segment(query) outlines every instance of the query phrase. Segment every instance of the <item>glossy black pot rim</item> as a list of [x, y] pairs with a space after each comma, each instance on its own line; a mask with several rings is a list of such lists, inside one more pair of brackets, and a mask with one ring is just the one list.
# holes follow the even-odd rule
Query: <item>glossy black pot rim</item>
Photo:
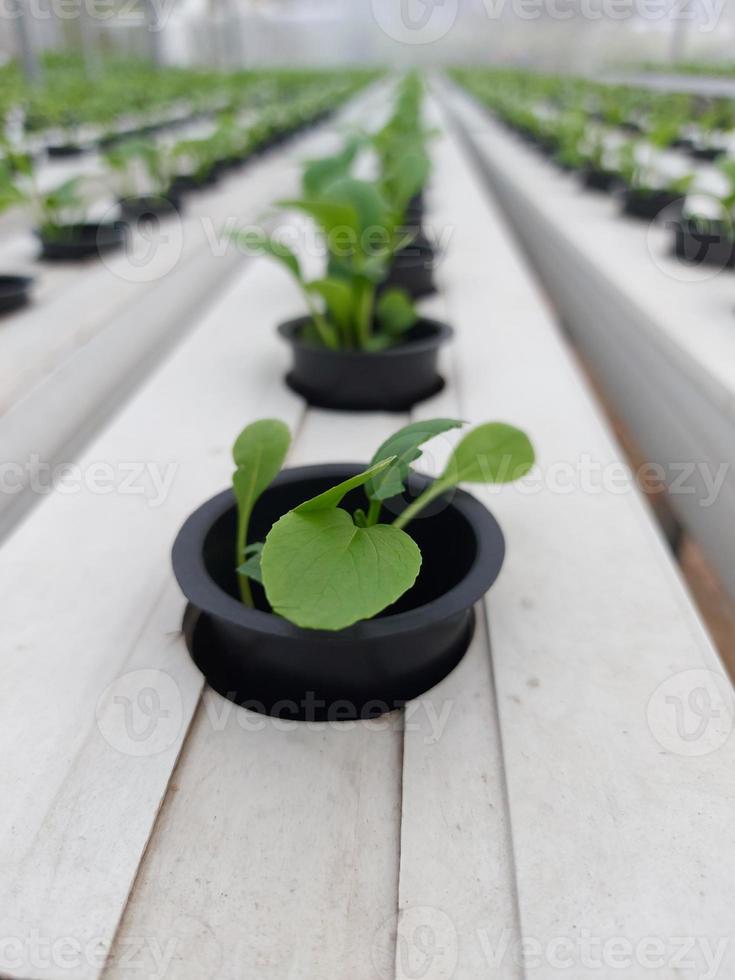
[[[190, 515], [178, 533], [172, 549], [172, 562], [179, 586], [190, 603], [199, 610], [236, 626], [259, 630], [283, 638], [322, 635], [331, 642], [351, 643], [357, 640], [375, 639], [425, 629], [428, 622], [439, 622], [465, 611], [482, 598], [496, 579], [502, 566], [505, 549], [503, 534], [496, 520], [483, 504], [467, 492], [457, 489], [447, 505], [460, 513], [475, 532], [477, 551], [472, 565], [464, 577], [452, 588], [432, 602], [398, 614], [359, 622], [340, 631], [302, 629], [273, 613], [247, 607], [220, 587], [209, 575], [203, 559], [205, 538], [218, 518], [235, 505], [233, 492], [228, 488], [206, 502]], [[365, 463], [344, 463], [298, 467], [283, 470], [270, 486], [276, 486], [320, 476], [331, 478], [337, 483], [363, 470]], [[414, 473], [408, 480], [413, 493], [419, 492], [431, 481]]]
[[454, 331], [452, 327], [439, 321], [423, 317], [420, 317], [415, 326], [423, 326], [432, 328], [432, 333], [428, 336], [416, 339], [411, 339], [380, 351], [367, 351], [356, 349], [333, 349], [314, 345], [302, 340], [299, 334], [300, 329], [311, 321], [306, 315], [279, 324], [277, 329], [282, 338], [295, 347], [318, 353], [322, 356], [340, 359], [346, 356], [374, 361], [378, 359], [389, 359], [393, 357], [433, 350], [447, 342], [453, 337]]
[[0, 273], [0, 290], [19, 290], [28, 288], [33, 284], [33, 280], [30, 276], [8, 274], [4, 274]]
[[61, 235], [49, 237], [42, 227], [34, 229], [35, 235], [43, 241], [48, 241], [53, 244], [60, 243], [65, 245], [69, 243], [76, 244], [80, 241], [79, 235], [97, 236], [102, 235], [110, 238], [125, 235], [128, 227], [125, 222], [115, 218], [115, 221], [88, 222], [67, 224], [60, 226]]

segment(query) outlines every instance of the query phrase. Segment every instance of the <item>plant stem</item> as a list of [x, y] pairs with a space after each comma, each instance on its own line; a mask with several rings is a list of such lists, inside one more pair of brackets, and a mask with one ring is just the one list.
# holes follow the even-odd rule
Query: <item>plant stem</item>
[[393, 526], [402, 530], [423, 509], [431, 502], [452, 486], [452, 484], [436, 480], [399, 515], [393, 522]]
[[245, 575], [238, 575], [241, 600], [243, 604], [251, 608], [255, 607], [250, 586], [249, 578]]
[[325, 317], [317, 308], [308, 290], [304, 289], [303, 292], [309, 311], [310, 315], [325, 346], [331, 349], [339, 349], [339, 343], [328, 323]]
[[370, 339], [371, 333], [375, 291], [375, 287], [371, 284], [366, 283], [363, 287], [360, 298], [358, 320], [358, 346], [362, 348], [366, 348]]
[[[245, 515], [238, 515], [238, 524], [236, 546], [236, 568], [240, 566], [244, 561], [244, 557], [249, 520], [249, 514]], [[254, 606], [249, 578], [245, 575], [238, 574], [239, 589], [242, 603], [251, 608]]]
[[366, 526], [370, 527], [376, 524], [378, 521], [382, 507], [381, 501], [377, 500], [371, 500], [370, 502], [366, 520]]

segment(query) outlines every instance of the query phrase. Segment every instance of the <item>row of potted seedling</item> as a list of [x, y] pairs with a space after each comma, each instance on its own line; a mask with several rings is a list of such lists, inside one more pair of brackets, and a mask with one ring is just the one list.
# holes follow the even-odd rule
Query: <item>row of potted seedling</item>
[[[235, 440], [233, 485], [197, 509], [182, 528], [173, 547], [173, 571], [189, 603], [184, 625], [189, 652], [212, 686], [223, 695], [250, 708], [292, 718], [333, 719], [368, 717], [396, 708], [439, 682], [464, 656], [474, 629], [473, 607], [495, 580], [504, 558], [504, 538], [495, 519], [478, 500], [457, 488], [460, 483], [505, 483], [522, 477], [534, 463], [534, 451], [525, 433], [505, 423], [484, 423], [464, 434], [436, 480], [411, 471], [429, 439], [446, 437], [466, 424], [459, 419], [437, 418], [406, 425], [381, 444], [369, 462], [282, 469], [290, 447], [290, 430], [276, 419], [250, 423]], [[302, 290], [304, 315], [278, 328], [293, 347], [293, 364], [287, 382], [311, 403], [335, 409], [405, 410], [438, 389], [436, 350], [452, 336], [448, 327], [423, 319], [413, 304], [430, 286], [421, 223], [422, 201], [430, 167], [420, 79], [412, 74], [401, 83], [392, 117], [377, 133], [354, 133], [336, 154], [306, 163], [301, 198], [279, 202], [282, 208], [305, 215], [320, 229], [325, 255], [322, 275], [306, 279], [298, 255], [276, 238], [249, 234], [246, 240], [283, 265]], [[372, 181], [353, 176], [368, 169], [377, 174]]]
[[[0, 150], [0, 210], [15, 205], [27, 205], [36, 219], [43, 260], [82, 260], [123, 246], [131, 223], [162, 218], [182, 211], [184, 194], [214, 185], [220, 176], [319, 121], [353, 93], [363, 79], [335, 74], [327, 86], [320, 76], [290, 100], [251, 111], [243, 123], [239, 112], [230, 111], [220, 114], [213, 132], [205, 138], [174, 141], [163, 139], [129, 139], [112, 145], [104, 155], [108, 178], [75, 177], [46, 192], [38, 191], [35, 157], [7, 143]], [[32, 281], [26, 276], [0, 275], [0, 313], [22, 306], [28, 300]], [[99, 197], [109, 198], [110, 188], [119, 201], [120, 219], [96, 221], [91, 217]]]
[[[458, 71], [455, 77], [509, 127], [554, 160], [561, 168], [579, 173], [585, 188], [619, 194], [625, 215], [651, 221], [663, 214], [673, 230], [673, 252], [686, 262], [711, 264], [723, 268], [735, 268], [735, 162], [726, 149], [735, 132], [735, 115], [732, 100], [706, 99], [644, 91], [621, 86], [607, 87], [584, 80], [558, 79], [503, 73], [500, 85], [491, 71]], [[687, 150], [695, 159], [716, 164], [721, 192], [694, 193], [696, 174], [691, 171], [663, 178], [659, 162], [663, 150]]]
[[[126, 135], [150, 135], [150, 129], [180, 112], [184, 119], [219, 108], [289, 101], [303, 89], [317, 83], [329, 86], [335, 73], [329, 70], [269, 69], [228, 72], [177, 67], [158, 68], [142, 61], [106, 57], [90, 81], [86, 64], [80, 56], [49, 53], [42, 58], [42, 78], [29, 85], [20, 67], [12, 61], [0, 66], [0, 118], [6, 118], [30, 143], [44, 145], [61, 155], [77, 152], [96, 143], [104, 145]], [[351, 70], [353, 79], [369, 79], [375, 73], [368, 70]]]

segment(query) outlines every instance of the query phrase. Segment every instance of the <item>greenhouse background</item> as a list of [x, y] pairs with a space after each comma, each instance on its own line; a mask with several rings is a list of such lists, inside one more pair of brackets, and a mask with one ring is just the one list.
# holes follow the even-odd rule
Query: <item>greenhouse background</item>
[[[587, 71], [652, 62], [731, 60], [735, 33], [735, 7], [731, 0], [602, 0], [557, 0], [547, 3], [523, 0], [326, 0], [103, 0], [5, 0], [5, 15], [0, 21], [0, 53], [9, 58], [16, 48], [18, 20], [25, 7], [29, 45], [38, 50], [89, 49], [126, 56], [155, 57], [165, 64], [197, 64], [223, 68], [247, 65], [332, 65], [362, 63], [392, 64], [533, 63], [565, 71]], [[154, 38], [147, 28], [155, 24]]]

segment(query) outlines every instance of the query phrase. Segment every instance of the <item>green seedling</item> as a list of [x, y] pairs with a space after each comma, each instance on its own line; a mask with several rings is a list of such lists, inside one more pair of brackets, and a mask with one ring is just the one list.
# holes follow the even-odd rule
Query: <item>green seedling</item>
[[[436, 419], [405, 426], [379, 447], [370, 465], [364, 471], [292, 509], [276, 522], [262, 542], [248, 542], [249, 523], [254, 504], [280, 470], [291, 442], [287, 427], [277, 420], [263, 420], [249, 425], [238, 437], [233, 451], [236, 467], [233, 482], [238, 511], [236, 556], [243, 603], [252, 605], [251, 580], [261, 583], [272, 612], [305, 629], [339, 630], [380, 613], [413, 587], [423, 562], [420, 550], [405, 528], [434, 500], [452, 491], [459, 483], [507, 483], [523, 477], [534, 465], [534, 451], [525, 433], [505, 423], [486, 423], [470, 431], [456, 446], [441, 474], [393, 520], [381, 521], [385, 503], [404, 493], [413, 462], [421, 456], [423, 444], [435, 436], [465, 424], [454, 419]], [[347, 494], [363, 488], [364, 506], [349, 510], [341, 506]]]
[[120, 178], [122, 196], [133, 197], [143, 193], [150, 193], [163, 196], [170, 186], [172, 171], [171, 154], [167, 147], [152, 140], [131, 139], [122, 142], [107, 152], [105, 158], [107, 165]]
[[41, 231], [48, 237], [57, 237], [65, 226], [85, 223], [88, 215], [89, 202], [83, 192], [84, 180], [80, 177], [75, 177], [64, 182], [45, 194], [40, 194], [35, 202], [39, 212]]
[[349, 178], [340, 178], [323, 191], [318, 198], [281, 201], [280, 207], [305, 213], [316, 223], [325, 241], [328, 255], [325, 274], [311, 281], [306, 281], [297, 255], [284, 244], [260, 232], [236, 233], [234, 238], [250, 249], [262, 252], [279, 261], [299, 285], [309, 312], [312, 329], [307, 339], [332, 349], [356, 349], [375, 351], [398, 343], [417, 320], [415, 309], [407, 293], [399, 289], [387, 289], [378, 296], [378, 285], [385, 280], [393, 254], [412, 239], [398, 227], [395, 213], [374, 184]]

